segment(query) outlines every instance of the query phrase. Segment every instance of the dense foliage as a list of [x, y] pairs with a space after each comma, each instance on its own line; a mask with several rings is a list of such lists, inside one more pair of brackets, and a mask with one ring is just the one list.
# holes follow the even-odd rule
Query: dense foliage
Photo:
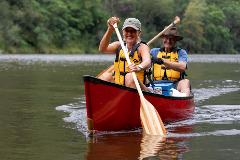
[[[69, 0], [0, 0], [0, 50], [4, 53], [93, 53], [97, 52], [98, 44], [106, 29], [106, 21], [109, 16], [117, 15], [123, 22], [126, 17], [136, 17], [142, 22], [143, 28], [143, 34], [142, 36], [145, 41], [149, 40], [173, 20], [176, 15], [181, 16], [181, 22], [179, 25], [179, 31], [184, 36], [184, 40], [179, 44], [186, 48], [192, 53], [240, 53], [240, 20], [239, 16], [240, 12], [240, 0], [187, 0], [183, 1], [175, 0], [117, 0]], [[153, 45], [154, 46], [160, 45], [160, 40]]]

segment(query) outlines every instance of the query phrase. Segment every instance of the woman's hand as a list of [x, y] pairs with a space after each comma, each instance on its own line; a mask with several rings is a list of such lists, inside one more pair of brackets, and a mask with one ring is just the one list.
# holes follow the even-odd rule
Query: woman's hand
[[117, 17], [112, 17], [107, 20], [107, 24], [109, 29], [114, 30], [113, 24], [114, 25], [115, 23], [119, 23], [120, 21], [121, 20]]
[[138, 67], [140, 66], [133, 63], [132, 63], [127, 67], [129, 68], [129, 72], [138, 72], [142, 70], [144, 68]]

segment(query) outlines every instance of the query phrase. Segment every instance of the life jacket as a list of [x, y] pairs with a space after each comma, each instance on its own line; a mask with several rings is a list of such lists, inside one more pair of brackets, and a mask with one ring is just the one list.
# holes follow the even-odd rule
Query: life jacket
[[172, 69], [166, 69], [164, 65], [163, 64], [159, 64], [156, 60], [159, 58], [165, 59], [170, 61], [173, 62], [178, 62], [178, 52], [182, 49], [178, 48], [175, 48], [172, 52], [168, 53], [164, 51], [164, 47], [163, 49], [159, 49], [158, 53], [156, 54], [151, 54], [152, 56], [152, 79], [155, 80], [165, 80], [178, 81], [184, 78], [185, 72], [182, 73], [178, 71], [176, 71]]
[[[114, 79], [116, 84], [125, 85], [125, 77], [127, 73], [129, 73], [127, 60], [126, 59], [122, 48], [120, 45], [116, 51], [116, 56], [114, 64]], [[142, 62], [142, 58], [139, 56], [138, 51], [138, 47], [139, 47], [141, 43], [145, 43], [144, 42], [140, 42], [140, 43], [135, 44], [130, 52], [128, 52], [130, 61], [135, 64], [137, 65], [141, 63]], [[136, 72], [137, 79], [144, 83], [145, 83], [145, 79], [144, 70], [140, 70], [142, 71]]]

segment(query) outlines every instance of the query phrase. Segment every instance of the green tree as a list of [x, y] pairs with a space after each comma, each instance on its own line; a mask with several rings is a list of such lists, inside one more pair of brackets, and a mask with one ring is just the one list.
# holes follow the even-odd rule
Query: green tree
[[226, 18], [226, 17], [222, 10], [214, 4], [215, 5], [209, 5], [207, 9], [204, 21], [205, 21], [205, 31], [204, 36], [207, 37], [206, 42], [205, 40], [204, 46], [205, 50], [211, 53], [211, 52], [220, 53], [231, 53], [234, 51], [233, 46], [231, 35], [229, 28], [227, 28], [225, 24]]
[[91, 47], [92, 48], [96, 46], [96, 40], [99, 38], [94, 36], [98, 35], [97, 33], [103, 21], [105, 13], [100, 4], [101, 1], [97, 0], [98, 1], [80, 0], [82, 1], [76, 0], [64, 2], [64, 1], [55, 0], [50, 2], [47, 6], [47, 10], [49, 11], [49, 20], [47, 25], [49, 30], [53, 33], [53, 41], [57, 48], [71, 47], [78, 48], [82, 51], [87, 52], [91, 51]]
[[122, 24], [124, 19], [128, 17], [137, 17], [142, 23], [143, 35], [142, 33], [143, 40], [148, 41], [172, 21], [176, 15], [180, 16], [182, 20], [179, 26], [180, 33], [184, 36], [184, 40], [180, 42], [183, 48], [188, 48], [193, 53], [240, 53], [240, 43], [239, 39], [240, 35], [240, 21], [239, 17], [240, 9], [240, 0], [230, 0], [226, 1], [218, 0], [187, 0], [183, 1], [175, 0], [167, 0], [163, 1], [155, 0], [117, 0], [73, 0], [69, 1], [63, 0], [0, 0], [0, 49], [2, 52], [15, 53], [61, 53], [90, 53], [97, 52], [99, 42], [106, 29], [106, 20], [111, 16], [116, 16], [120, 17], [122, 21], [120, 25]]
[[180, 16], [178, 17], [183, 17], [185, 11], [188, 5], [190, 0], [186, 0], [182, 1], [178, 0], [174, 0], [174, 11], [175, 15]]
[[103, 4], [105, 9], [108, 10], [109, 16], [117, 16], [122, 18], [126, 18], [131, 16], [132, 14], [136, 9], [136, 5], [138, 2], [138, 0], [116, 0], [118, 1], [114, 0], [103, 0]]
[[[159, 32], [164, 29], [164, 27], [170, 23], [174, 18], [175, 17], [174, 12], [174, 0], [163, 1], [155, 0], [149, 0], [147, 1], [143, 0], [139, 0], [136, 4], [136, 10], [133, 14], [137, 16], [137, 18], [139, 18], [142, 23], [143, 27], [143, 38], [147, 41], [149, 40]], [[159, 46], [159, 41], [156, 42]]]
[[2, 0], [0, 8], [1, 8], [0, 15], [2, 18], [0, 24], [1, 33], [0, 47], [7, 52], [21, 52], [25, 53], [30, 52], [40, 52], [44, 53], [51, 52], [92, 52], [92, 48], [96, 48], [97, 41], [99, 41], [98, 32], [102, 27], [106, 12], [103, 8], [100, 0], [74, 0], [70, 1], [60, 0]]
[[204, 51], [202, 44], [206, 40], [204, 37], [204, 18], [207, 5], [206, 4], [204, 0], [198, 1], [200, 0], [191, 0], [187, 7], [185, 12], [184, 15], [181, 27], [181, 32], [184, 36], [184, 39], [182, 43], [183, 45], [184, 46], [193, 53], [198, 53]]
[[15, 50], [22, 44], [24, 43], [24, 40], [22, 40], [20, 32], [21, 30], [19, 25], [14, 23], [14, 16], [13, 16], [11, 11], [11, 7], [6, 1], [2, 1], [1, 3], [0, 1], [0, 19], [1, 17], [0, 26], [0, 46], [1, 48], [4, 52], [8, 50], [8, 49]]
[[240, 35], [240, 20], [239, 16], [240, 10], [240, 4], [239, 0], [232, 0], [232, 2], [230, 3], [225, 4], [227, 5], [222, 6], [222, 9], [226, 17], [225, 20], [225, 24], [228, 29], [229, 29], [232, 39], [232, 43], [234, 50], [233, 52], [236, 53], [240, 53], [240, 43], [239, 39]]

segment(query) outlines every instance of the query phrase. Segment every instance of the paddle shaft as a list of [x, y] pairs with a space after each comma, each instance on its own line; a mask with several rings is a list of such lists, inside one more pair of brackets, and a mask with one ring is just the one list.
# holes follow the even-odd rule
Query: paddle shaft
[[165, 32], [169, 29], [175, 25], [180, 22], [180, 18], [177, 16], [176, 16], [174, 21], [169, 25], [165, 28], [159, 33], [148, 42], [147, 41], [147, 45], [150, 45], [152, 43], [158, 38]]

